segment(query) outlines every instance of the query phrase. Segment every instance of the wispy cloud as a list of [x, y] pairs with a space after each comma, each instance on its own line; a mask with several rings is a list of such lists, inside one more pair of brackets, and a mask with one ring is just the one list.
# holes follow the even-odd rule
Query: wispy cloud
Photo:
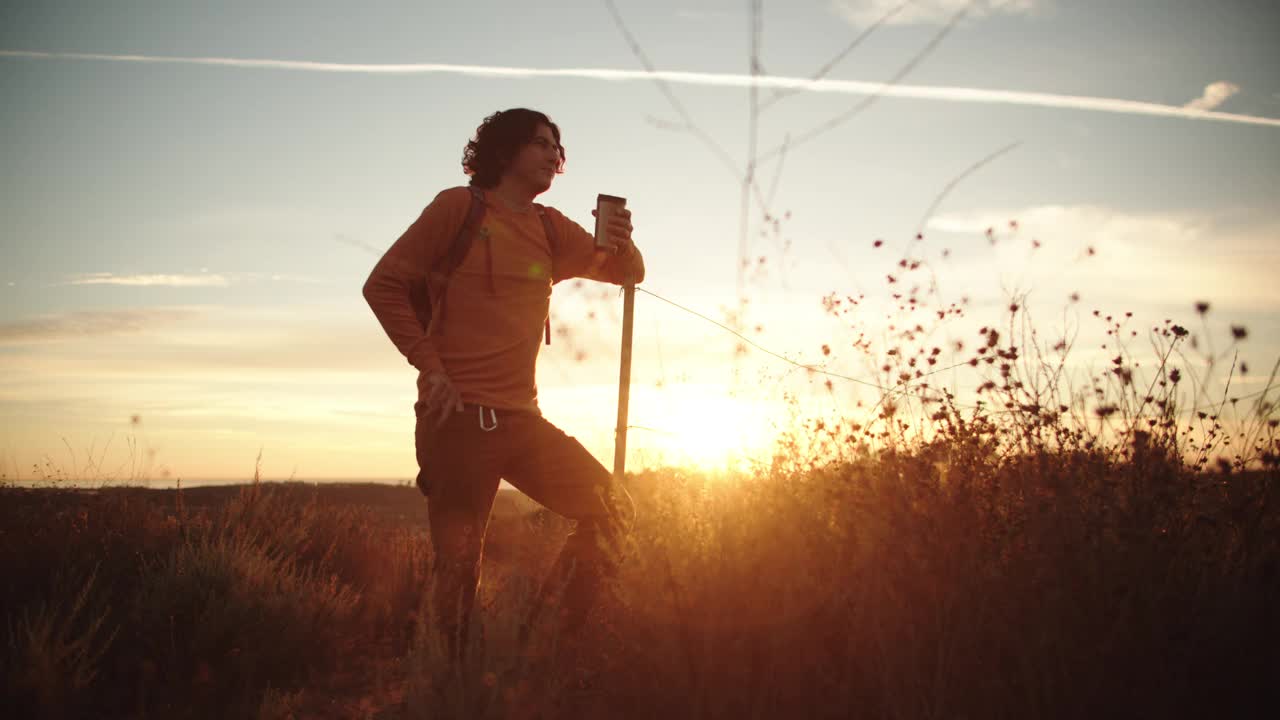
[[333, 237], [336, 241], [353, 246], [375, 256], [380, 256], [385, 250], [385, 248], [380, 248], [364, 240], [350, 236], [344, 233], [336, 233]]
[[323, 278], [287, 273], [257, 272], [181, 274], [142, 274], [120, 275], [103, 272], [78, 274], [58, 285], [108, 285], [142, 287], [163, 287], [186, 288], [228, 287], [234, 284], [252, 284], [262, 282], [286, 282], [302, 284], [320, 284], [326, 282]]
[[[1002, 285], [1033, 289], [1037, 297], [1058, 303], [1072, 291], [1079, 291], [1091, 302], [1105, 301], [1150, 307], [1190, 307], [1195, 299], [1208, 299], [1242, 311], [1273, 312], [1280, 304], [1280, 291], [1268, 273], [1275, 261], [1271, 245], [1278, 228], [1273, 221], [1232, 229], [1215, 216], [1195, 211], [1135, 212], [1097, 205], [1044, 205], [1029, 207], [949, 213], [931, 219], [928, 226], [931, 231], [959, 234], [946, 240], [954, 252], [949, 271], [961, 278], [978, 278], [990, 270], [999, 273]], [[992, 227], [998, 239], [993, 247], [984, 233]], [[1010, 233], [1009, 220], [1018, 221], [1017, 234]], [[1032, 239], [1043, 244], [1033, 251]]]
[[[967, 15], [974, 18], [1000, 14], [1010, 15], [1031, 13], [1043, 6], [1045, 0], [1005, 0], [1001, 2], [966, 0], [915, 0], [887, 19], [886, 25], [943, 24], [966, 6], [970, 6]], [[831, 7], [854, 27], [863, 28], [876, 23], [902, 4], [902, 0], [832, 0]]]
[[302, 284], [322, 284], [327, 282], [324, 278], [286, 273], [271, 273], [251, 272], [249, 273], [238, 273], [231, 276], [232, 280], [238, 283], [241, 279], [252, 282], [268, 281], [277, 282], [286, 282]]
[[64, 283], [70, 285], [110, 285], [156, 287], [228, 287], [232, 280], [220, 274], [147, 274], [117, 275], [112, 273], [88, 273], [76, 276]]
[[125, 62], [209, 65], [238, 68], [369, 74], [456, 74], [473, 76], [517, 78], [564, 77], [609, 81], [650, 81], [656, 78], [678, 84], [726, 87], [758, 87], [851, 95], [867, 95], [947, 102], [1018, 105], [1141, 115], [1174, 117], [1280, 127], [1280, 118], [1227, 113], [1196, 108], [1110, 98], [960, 87], [901, 85], [887, 86], [882, 82], [800, 78], [796, 77], [664, 71], [653, 72], [597, 68], [537, 68], [427, 63], [401, 64], [364, 64], [260, 59], [60, 53], [0, 50], [0, 57]]
[[1224, 81], [1217, 81], [1206, 86], [1201, 97], [1193, 100], [1182, 107], [1197, 110], [1212, 110], [1216, 108], [1232, 96], [1239, 92], [1240, 86]]
[[94, 336], [138, 333], [158, 327], [170, 325], [193, 316], [197, 311], [190, 308], [149, 308], [105, 311], [82, 311], [42, 316], [30, 319], [0, 324], [0, 344], [20, 344], [84, 338]]
[[315, 375], [348, 375], [408, 368], [372, 317], [356, 308], [338, 311], [331, 307], [300, 306], [285, 308], [206, 306], [171, 306], [110, 311], [80, 311], [38, 316], [0, 325], [0, 347], [21, 347], [22, 352], [0, 352], [0, 385], [18, 375], [91, 377], [105, 384], [112, 378], [135, 378], [148, 381], [259, 382], [278, 384], [313, 381]]

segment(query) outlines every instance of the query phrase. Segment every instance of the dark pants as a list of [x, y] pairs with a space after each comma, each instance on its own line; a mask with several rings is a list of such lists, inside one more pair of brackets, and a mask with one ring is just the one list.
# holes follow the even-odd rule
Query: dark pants
[[433, 599], [437, 623], [447, 634], [451, 653], [463, 653], [479, 578], [485, 531], [501, 478], [549, 510], [576, 521], [539, 596], [540, 603], [563, 586], [561, 605], [562, 631], [574, 632], [581, 626], [598, 595], [604, 580], [616, 569], [622, 540], [634, 512], [629, 495], [580, 443], [535, 413], [497, 410], [469, 405], [434, 428], [435, 417], [424, 417], [424, 403], [417, 402], [415, 441], [419, 468], [418, 485], [427, 496], [430, 533], [435, 553]]

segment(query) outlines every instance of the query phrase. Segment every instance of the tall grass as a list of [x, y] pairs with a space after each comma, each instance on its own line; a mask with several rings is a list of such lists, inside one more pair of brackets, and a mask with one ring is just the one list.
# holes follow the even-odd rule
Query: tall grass
[[254, 715], [265, 699], [272, 708], [298, 700], [289, 693], [331, 679], [349, 663], [357, 663], [358, 684], [377, 670], [375, 660], [406, 646], [408, 608], [416, 607], [429, 551], [422, 528], [393, 526], [370, 511], [346, 507], [322, 507], [310, 488], [253, 484], [198, 506], [172, 492], [111, 488], [90, 492], [67, 489], [3, 489], [3, 569], [10, 580], [2, 589], [7, 638], [3, 660], [6, 694], [22, 716], [41, 717], [221, 717]]
[[[452, 666], [426, 600], [432, 582], [424, 503], [414, 489], [250, 484], [234, 490], [0, 489], [4, 683], [9, 706], [23, 717], [249, 717], [614, 718], [1251, 716], [1280, 702], [1280, 529], [1275, 372], [1250, 399], [1233, 402], [1229, 384], [1242, 368], [1220, 373], [1228, 354], [1189, 347], [1194, 334], [1169, 321], [1148, 330], [1152, 353], [1130, 352], [1129, 317], [1099, 313], [1110, 360], [1106, 369], [1075, 375], [1066, 359], [1070, 343], [1037, 337], [1022, 301], [1012, 297], [1003, 322], [942, 349], [923, 322], [908, 322], [887, 347], [859, 346], [889, 392], [845, 417], [809, 420], [782, 437], [774, 455], [738, 477], [710, 476], [681, 468], [645, 471], [626, 479], [640, 513], [619, 577], [580, 637], [558, 636], [554, 600], [525, 637], [522, 627], [568, 525], [543, 510], [493, 517], [467, 661]], [[936, 383], [935, 367], [970, 373], [964, 382]], [[902, 312], [954, 319], [964, 311], [917, 310], [905, 302]], [[832, 298], [827, 308], [840, 316], [844, 299]]]
[[[5, 490], [6, 694], [22, 716], [99, 717], [360, 716], [382, 706], [407, 717], [1046, 717], [1231, 714], [1277, 701], [1280, 576], [1274, 469], [1226, 474], [1096, 450], [1003, 454], [985, 426], [970, 427], [914, 448], [895, 448], [799, 468], [789, 461], [732, 482], [675, 469], [641, 473], [628, 480], [642, 513], [620, 578], [580, 639], [560, 638], [548, 620], [521, 646], [517, 631], [565, 527], [542, 513], [495, 522], [473, 644], [464, 667], [450, 666], [425, 608], [430, 550], [420, 525], [387, 522], [372, 510], [321, 502], [322, 490], [251, 485], [220, 505], [176, 507], [173, 496], [119, 490], [97, 493]], [[410, 488], [401, 488], [403, 503], [421, 503]]]

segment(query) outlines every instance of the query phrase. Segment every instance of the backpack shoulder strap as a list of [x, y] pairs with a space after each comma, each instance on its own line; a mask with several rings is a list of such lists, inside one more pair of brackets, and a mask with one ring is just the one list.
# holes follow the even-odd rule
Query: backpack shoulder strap
[[469, 186], [471, 198], [467, 216], [450, 244], [446, 253], [430, 271], [427, 284], [428, 297], [434, 297], [438, 305], [428, 315], [428, 320], [424, 325], [428, 334], [432, 333], [439, 319], [444, 315], [447, 295], [447, 287], [451, 275], [461, 265], [469, 250], [476, 231], [482, 223], [485, 213], [484, 195], [482, 190], [473, 186]]
[[[552, 263], [554, 267], [554, 260], [559, 248], [559, 237], [550, 219], [545, 206], [535, 203], [536, 208], [543, 225], [545, 234], [547, 238], [550, 248], [552, 257]], [[545, 345], [551, 345], [551, 334], [550, 317], [548, 313], [545, 323], [544, 328]], [[554, 283], [554, 269], [552, 273]]]
[[534, 203], [537, 211], [543, 225], [545, 234], [548, 240], [553, 260], [559, 249], [559, 237], [550, 219], [545, 206], [540, 204]]
[[469, 250], [476, 231], [483, 221], [486, 210], [483, 190], [474, 186], [468, 186], [471, 198], [467, 216], [441, 262], [434, 270], [447, 278], [461, 265]]

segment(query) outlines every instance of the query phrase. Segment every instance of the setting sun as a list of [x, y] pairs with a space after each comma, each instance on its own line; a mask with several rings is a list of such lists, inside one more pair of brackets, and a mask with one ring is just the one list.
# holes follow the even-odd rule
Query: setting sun
[[[743, 398], [744, 391], [716, 385], [691, 383], [656, 386], [649, 384], [632, 386], [629, 416], [627, 469], [631, 471], [665, 466], [690, 465], [709, 470], [740, 469], [746, 460], [768, 455], [775, 433], [775, 426], [787, 417], [785, 404]], [[556, 418], [570, 434], [575, 435], [598, 459], [612, 463], [617, 387], [601, 384], [573, 388], [555, 387], [540, 397], [543, 413]]]
[[[743, 399], [733, 395], [725, 387], [684, 385], [637, 393], [633, 426], [631, 433], [655, 434], [657, 438], [646, 438], [642, 446], [648, 445], [660, 456], [665, 455], [666, 464], [678, 465], [689, 463], [708, 470], [736, 468], [744, 461], [767, 453], [771, 442], [773, 425], [779, 418], [781, 405]], [[649, 424], [641, 421], [642, 417], [657, 419], [652, 430], [648, 430]]]

